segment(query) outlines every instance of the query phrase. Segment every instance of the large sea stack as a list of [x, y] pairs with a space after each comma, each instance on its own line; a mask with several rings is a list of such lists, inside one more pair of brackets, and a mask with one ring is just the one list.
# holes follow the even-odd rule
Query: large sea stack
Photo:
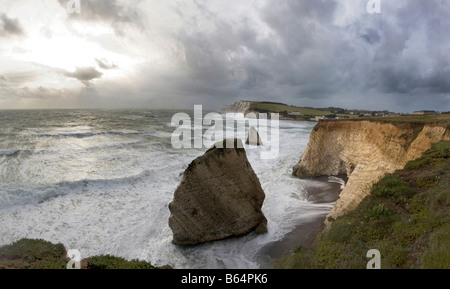
[[267, 221], [261, 210], [265, 196], [259, 181], [248, 160], [244, 149], [241, 140], [235, 139], [230, 141], [234, 144], [234, 148], [228, 148], [225, 140], [214, 146], [203, 155], [194, 160], [185, 171], [181, 182], [174, 193], [174, 199], [169, 205], [170, 212], [169, 225], [173, 232], [173, 243], [181, 245], [192, 245], [222, 239], [233, 236], [241, 236], [253, 231], [257, 233], [267, 233]]

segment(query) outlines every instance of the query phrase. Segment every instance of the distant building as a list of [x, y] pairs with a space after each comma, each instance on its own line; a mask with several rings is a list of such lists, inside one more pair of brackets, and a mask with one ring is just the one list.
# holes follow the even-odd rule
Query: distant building
[[411, 114], [416, 115], [434, 114], [439, 114], [438, 112], [430, 110], [422, 110], [420, 111], [416, 111]]
[[289, 112], [288, 115], [299, 116], [303, 115], [302, 114], [301, 112], [292, 111], [294, 112]]

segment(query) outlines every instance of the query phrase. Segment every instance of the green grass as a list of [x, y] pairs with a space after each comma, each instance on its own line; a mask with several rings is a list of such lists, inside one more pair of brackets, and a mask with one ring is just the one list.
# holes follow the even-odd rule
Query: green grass
[[340, 113], [336, 114], [338, 117], [348, 117], [350, 119], [358, 119], [359, 117], [358, 115], [344, 114], [338, 114]]
[[[21, 239], [16, 242], [0, 247], [0, 268], [13, 269], [66, 269], [68, 261], [67, 253], [63, 244], [53, 244], [47, 241], [39, 239]], [[137, 260], [133, 260], [129, 261], [125, 259], [108, 255], [90, 257], [81, 261], [82, 269], [155, 269], [155, 267], [148, 262]]]
[[22, 239], [12, 244], [0, 247], [0, 267], [9, 268], [32, 269], [64, 269], [68, 261], [66, 258], [66, 250], [62, 244], [53, 244], [44, 240]]
[[434, 232], [430, 237], [430, 246], [428, 250], [424, 253], [423, 258], [424, 268], [449, 269], [450, 267], [450, 225], [447, 225]]
[[[306, 107], [302, 107], [292, 106], [284, 104], [267, 102], [252, 102], [251, 107], [252, 110], [263, 113], [273, 112], [283, 114], [293, 112], [299, 112], [303, 115], [296, 117], [301, 119], [308, 120], [317, 116], [324, 116], [335, 115], [332, 111], [325, 109], [318, 109]], [[336, 114], [336, 116], [341, 117], [345, 117], [353, 119], [359, 117], [356, 115], [341, 113]]]
[[447, 128], [450, 128], [450, 114], [437, 114], [435, 115], [406, 115], [391, 117], [384, 117], [380, 118], [368, 117], [359, 118], [358, 120], [374, 120], [384, 122], [402, 123], [429, 124], [437, 124], [446, 125]]
[[[434, 166], [436, 170], [441, 170], [441, 172], [445, 171], [446, 165], [445, 167], [446, 159], [450, 157], [450, 147], [444, 142], [439, 142], [433, 145], [433, 149], [426, 151], [421, 158], [411, 161], [406, 164], [405, 169], [418, 169], [423, 168], [430, 165]], [[440, 164], [443, 164], [442, 169], [440, 165]], [[441, 173], [435, 174], [440, 175]]]
[[[343, 113], [339, 113], [335, 116], [342, 117], [348, 117], [350, 121], [355, 121], [372, 120], [381, 122], [396, 123], [425, 124], [433, 124], [443, 125], [450, 129], [450, 114], [448, 113], [424, 115], [407, 115], [384, 117], [359, 117], [358, 115], [354, 115]], [[252, 104], [252, 109], [259, 112], [274, 112], [278, 113], [285, 112], [300, 112], [306, 118], [313, 118], [316, 116], [325, 116], [335, 114], [331, 111], [326, 109], [318, 109], [306, 107], [297, 107], [279, 103], [261, 102], [254, 101]]]
[[156, 269], [150, 263], [142, 261], [137, 260], [133, 260], [129, 261], [125, 259], [108, 255], [97, 256], [91, 257], [87, 259], [87, 269]]
[[332, 114], [332, 112], [324, 110], [320, 110], [311, 108], [305, 108], [286, 105], [280, 104], [269, 103], [259, 102], [254, 102], [252, 107], [256, 110], [260, 110], [274, 112], [280, 112], [284, 111], [291, 112], [299, 112], [305, 115], [328, 115]]
[[450, 141], [443, 141], [432, 145], [431, 149], [424, 153], [422, 157], [407, 164], [404, 170], [400, 170], [392, 174], [388, 174], [372, 187], [370, 196], [366, 197], [354, 211], [333, 221], [328, 231], [318, 234], [314, 242], [308, 246], [296, 248], [292, 254], [279, 260], [278, 268], [365, 268], [368, 260], [365, 256], [369, 249], [378, 249], [381, 254], [381, 268], [450, 268]]

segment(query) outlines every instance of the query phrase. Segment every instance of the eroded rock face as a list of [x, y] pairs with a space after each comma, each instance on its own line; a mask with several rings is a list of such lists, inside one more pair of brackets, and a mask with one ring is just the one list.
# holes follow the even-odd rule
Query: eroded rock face
[[234, 140], [235, 148], [227, 148], [224, 139], [223, 148], [212, 147], [203, 155], [194, 160], [185, 171], [181, 182], [175, 192], [173, 201], [169, 205], [170, 212], [169, 225], [173, 233], [173, 243], [183, 245], [192, 245], [226, 238], [232, 236], [241, 236], [253, 231], [260, 233], [267, 232], [267, 221], [261, 210], [265, 196], [260, 184], [259, 180], [248, 161], [245, 150], [240, 140]]
[[244, 101], [238, 101], [230, 105], [224, 106], [220, 109], [223, 111], [229, 112], [242, 113], [245, 115], [250, 112], [252, 112], [251, 103], [252, 102]]
[[[346, 185], [334, 207], [328, 216], [335, 219], [354, 209], [370, 192], [372, 185], [386, 174], [402, 168], [409, 161], [420, 157], [422, 153], [430, 148], [433, 142], [450, 139], [450, 135], [445, 125], [433, 124], [428, 125], [417, 123], [393, 123], [373, 121], [347, 121], [320, 121], [311, 134], [308, 145], [299, 162], [293, 169], [293, 174], [300, 177], [305, 178], [326, 175], [333, 175], [346, 174], [349, 178]], [[326, 219], [325, 224], [330, 223]]]

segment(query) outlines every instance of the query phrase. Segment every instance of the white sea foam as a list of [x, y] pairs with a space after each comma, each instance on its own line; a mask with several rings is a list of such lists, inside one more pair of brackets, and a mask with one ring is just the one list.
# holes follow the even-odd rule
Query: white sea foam
[[329, 176], [328, 178], [328, 182], [336, 183], [340, 184], [340, 187], [342, 191], [345, 187], [345, 181], [342, 179], [338, 177], [334, 176]]
[[[265, 245], [280, 239], [300, 222], [306, 221], [331, 209], [332, 204], [315, 204], [307, 200], [305, 191], [306, 181], [291, 176], [292, 169], [305, 148], [314, 123], [287, 121], [280, 121], [280, 152], [276, 160], [260, 160], [260, 152], [271, 148], [264, 146], [252, 149], [246, 148], [248, 158], [257, 175], [266, 194], [263, 211], [268, 221], [268, 233], [261, 235], [250, 234], [239, 238], [233, 238], [186, 248], [171, 244], [172, 233], [168, 225], [169, 212], [168, 207], [183, 172], [189, 163], [207, 149], [174, 150], [170, 145], [170, 129], [167, 125], [170, 116], [156, 124], [144, 122], [153, 120], [125, 116], [122, 120], [129, 121], [126, 128], [89, 128], [94, 135], [89, 137], [60, 139], [41, 137], [36, 144], [35, 134], [46, 132], [41, 129], [33, 129], [33, 138], [25, 134], [29, 139], [28, 153], [20, 153], [16, 158], [0, 159], [0, 244], [7, 244], [24, 237], [44, 239], [65, 244], [68, 249], [78, 249], [84, 257], [101, 254], [111, 254], [130, 259], [143, 259], [158, 265], [170, 264], [177, 268], [259, 268], [260, 259], [259, 250]], [[87, 127], [69, 133], [87, 133]], [[160, 129], [147, 134], [149, 125]], [[131, 127], [137, 120], [141, 122], [138, 127]], [[88, 125], [74, 121], [80, 127]], [[35, 146], [46, 150], [35, 151]], [[67, 133], [62, 127], [59, 132]], [[121, 133], [105, 134], [114, 131]]]

